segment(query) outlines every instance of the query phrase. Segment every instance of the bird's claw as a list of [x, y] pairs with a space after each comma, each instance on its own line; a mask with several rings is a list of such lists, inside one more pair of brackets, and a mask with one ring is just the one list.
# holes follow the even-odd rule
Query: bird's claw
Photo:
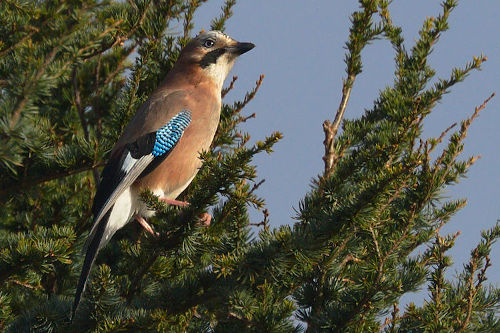
[[136, 215], [135, 218], [138, 222], [147, 232], [156, 237], [160, 236], [159, 235], [159, 233], [154, 231], [152, 228], [142, 216], [138, 215]]
[[[159, 200], [167, 204], [176, 206], [185, 207], [190, 205], [190, 203], [189, 202], [181, 201], [173, 199], [168, 199], [160, 196]], [[199, 226], [203, 226], [208, 227], [210, 224], [212, 217], [207, 213], [203, 213], [198, 216], [199, 220], [200, 221], [196, 224]]]
[[198, 216], [199, 220], [196, 225], [199, 226], [207, 227], [210, 226], [211, 221], [212, 217], [210, 214], [207, 213], [203, 213]]

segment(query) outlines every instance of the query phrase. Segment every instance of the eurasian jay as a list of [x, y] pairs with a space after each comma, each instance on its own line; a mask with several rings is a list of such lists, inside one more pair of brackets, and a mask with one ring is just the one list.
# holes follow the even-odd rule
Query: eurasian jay
[[93, 204], [94, 221], [85, 246], [86, 253], [73, 304], [72, 313], [73, 318], [85, 288], [90, 271], [99, 250], [106, 245], [114, 233], [134, 218], [149, 232], [155, 234], [145, 219], [155, 214], [140, 199], [140, 193], [147, 188], [167, 204], [184, 205], [189, 204], [174, 199], [189, 185], [197, 173], [202, 163], [199, 157], [200, 152], [209, 149], [219, 123], [222, 85], [238, 56], [252, 49], [255, 44], [238, 42], [219, 31], [210, 31], [198, 35], [184, 47], [176, 63], [159, 86], [139, 109], [126, 128], [112, 150], [109, 161], [103, 170], [100, 183]]

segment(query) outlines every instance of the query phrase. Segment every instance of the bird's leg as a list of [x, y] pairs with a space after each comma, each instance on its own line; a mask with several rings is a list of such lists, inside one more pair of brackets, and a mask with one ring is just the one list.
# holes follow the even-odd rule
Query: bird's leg
[[[159, 200], [167, 204], [176, 206], [185, 207], [191, 204], [188, 202], [171, 199], [160, 197]], [[200, 220], [198, 224], [200, 226], [204, 226], [208, 227], [210, 224], [212, 216], [207, 213], [204, 213], [198, 216]]]
[[159, 235], [158, 233], [154, 232], [152, 228], [143, 217], [138, 214], [137, 213], [134, 217], [143, 228], [152, 235], [156, 237], [160, 236]]

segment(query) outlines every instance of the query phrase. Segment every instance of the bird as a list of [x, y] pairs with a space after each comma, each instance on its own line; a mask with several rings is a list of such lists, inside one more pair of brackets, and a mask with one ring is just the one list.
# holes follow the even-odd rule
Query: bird
[[[71, 320], [73, 319], [86, 286], [90, 271], [99, 251], [107, 244], [116, 231], [135, 219], [151, 234], [156, 235], [146, 219], [155, 214], [140, 199], [141, 192], [147, 189], [167, 204], [182, 206], [190, 204], [176, 199], [179, 194], [184, 191], [194, 178], [202, 164], [199, 153], [209, 149], [219, 123], [223, 83], [238, 57], [254, 48], [254, 43], [239, 42], [220, 31], [215, 30], [201, 33], [187, 43], [180, 53], [177, 61], [157, 88], [139, 108], [128, 124], [112, 149], [109, 160], [102, 172], [99, 185], [93, 203], [93, 225], [84, 246], [85, 256], [72, 307]], [[204, 221], [210, 224], [210, 215]]]

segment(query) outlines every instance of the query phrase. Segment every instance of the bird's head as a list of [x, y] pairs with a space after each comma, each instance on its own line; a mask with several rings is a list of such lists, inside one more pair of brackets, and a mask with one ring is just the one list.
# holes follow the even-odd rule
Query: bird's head
[[237, 57], [246, 52], [252, 49], [255, 45], [251, 43], [244, 43], [236, 41], [220, 31], [208, 31], [200, 34], [188, 43], [182, 51], [178, 61], [187, 64], [197, 66], [220, 87], [221, 87], [230, 70], [231, 70]]

